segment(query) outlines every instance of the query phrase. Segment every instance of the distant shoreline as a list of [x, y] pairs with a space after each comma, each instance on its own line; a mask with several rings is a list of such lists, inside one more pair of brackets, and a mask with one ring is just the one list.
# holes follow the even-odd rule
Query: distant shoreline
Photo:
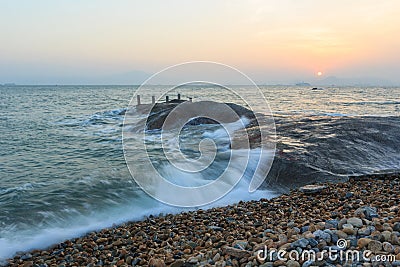
[[[138, 87], [143, 84], [16, 84], [9, 85], [0, 83], [0, 87], [20, 87], [24, 86], [29, 87], [60, 87], [83, 86], [92, 87], [105, 86], [115, 86]], [[396, 88], [400, 87], [400, 84], [396, 85], [362, 84], [337, 85], [333, 84], [318, 84], [318, 87], [325, 87], [344, 88], [348, 87], [352, 88], [357, 87], [362, 87], [369, 88], [373, 87], [392, 88]], [[279, 86], [294, 87], [298, 87], [311, 89], [315, 86], [311, 83], [310, 86], [306, 86], [293, 84], [255, 84], [258, 86]], [[171, 84], [146, 84], [146, 86], [170, 86], [172, 87], [177, 85]], [[227, 84], [226, 86], [238, 87], [239, 86], [254, 86], [249, 84]]]

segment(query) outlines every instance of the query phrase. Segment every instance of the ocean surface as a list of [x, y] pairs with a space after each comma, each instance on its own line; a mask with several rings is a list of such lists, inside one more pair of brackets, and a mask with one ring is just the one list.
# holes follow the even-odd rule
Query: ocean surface
[[[1, 86], [0, 94], [0, 259], [11, 257], [17, 252], [46, 246], [95, 230], [132, 220], [138, 220], [149, 214], [175, 213], [184, 209], [160, 203], [143, 192], [132, 179], [126, 164], [122, 147], [123, 114], [137, 88], [132, 86]], [[260, 86], [274, 115], [277, 135], [276, 156], [268, 177], [270, 183], [253, 193], [248, 193], [248, 181], [242, 181], [223, 198], [202, 208], [231, 204], [243, 200], [270, 198], [289, 188], [315, 181], [339, 181], [351, 175], [392, 172], [400, 171], [400, 88], [362, 87], [327, 87], [323, 90], [292, 86]], [[221, 89], [193, 86], [182, 94], [182, 98], [193, 97], [193, 101], [208, 99], [224, 102], [233, 102], [237, 100]], [[165, 168], [165, 173], [178, 184], [203, 177], [187, 175], [182, 180], [182, 175]], [[195, 129], [218, 140], [218, 130], [212, 126], [204, 126]], [[151, 103], [151, 97], [161, 86], [146, 88], [141, 103]], [[249, 102], [254, 94], [245, 86], [237, 86], [236, 90]], [[188, 143], [193, 140], [194, 132], [182, 132]], [[144, 156], [137, 154], [138, 161]]]

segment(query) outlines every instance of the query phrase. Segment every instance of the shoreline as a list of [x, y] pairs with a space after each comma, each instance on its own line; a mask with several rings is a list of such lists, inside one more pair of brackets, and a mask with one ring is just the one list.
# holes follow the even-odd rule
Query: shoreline
[[[204, 210], [200, 209], [193, 211], [156, 217], [150, 216], [141, 221], [131, 222], [94, 232], [53, 245], [47, 249], [20, 253], [8, 260], [9, 266], [128, 266], [136, 265], [147, 266], [312, 266], [341, 266], [344, 262], [332, 261], [328, 258], [319, 261], [280, 259], [273, 255], [265, 260], [257, 256], [260, 251], [281, 250], [286, 252], [312, 250], [317, 254], [330, 247], [334, 247], [339, 239], [345, 239], [349, 249], [361, 251], [372, 250], [374, 255], [393, 255], [396, 262], [379, 262], [385, 266], [400, 266], [400, 207], [399, 203], [400, 185], [400, 174], [378, 174], [365, 176], [350, 177], [348, 182], [323, 184], [326, 188], [317, 193], [307, 194], [297, 189], [269, 200], [263, 199]], [[370, 266], [371, 262], [359, 266]]]

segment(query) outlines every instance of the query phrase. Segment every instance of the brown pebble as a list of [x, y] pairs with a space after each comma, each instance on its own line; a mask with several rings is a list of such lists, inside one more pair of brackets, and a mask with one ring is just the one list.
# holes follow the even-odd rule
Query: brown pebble
[[104, 243], [108, 241], [108, 239], [106, 238], [100, 238], [96, 240], [96, 243]]
[[239, 259], [243, 259], [249, 257], [250, 255], [250, 253], [248, 251], [234, 248], [232, 247], [226, 246], [222, 248], [223, 252], [228, 255]]
[[284, 261], [282, 260], [278, 260], [274, 262], [273, 265], [274, 266], [285, 266], [286, 265]]
[[165, 267], [166, 265], [163, 260], [154, 258], [151, 258], [149, 261], [148, 265], [151, 267]]
[[371, 241], [371, 239], [367, 238], [360, 238], [357, 242], [357, 244], [358, 248], [362, 249], [363, 248], [367, 246], [368, 246], [368, 245]]
[[25, 267], [29, 267], [33, 266], [33, 262], [31, 261], [26, 261], [28, 262], [23, 262], [25, 263], [21, 266]]
[[170, 267], [180, 267], [184, 265], [185, 263], [186, 262], [180, 259], [177, 260], [170, 265]]

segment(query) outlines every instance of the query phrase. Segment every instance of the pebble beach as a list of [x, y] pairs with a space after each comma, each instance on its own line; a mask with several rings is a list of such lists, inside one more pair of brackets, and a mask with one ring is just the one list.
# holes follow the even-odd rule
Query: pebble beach
[[[95, 232], [51, 246], [47, 249], [19, 253], [13, 258], [8, 260], [8, 266], [174, 266], [291, 266], [400, 266], [400, 174], [384, 175], [352, 178], [346, 183], [322, 184], [315, 190], [295, 190], [270, 200], [262, 199], [258, 201], [242, 202], [229, 206], [188, 212], [147, 217], [142, 221], [132, 222]], [[333, 257], [325, 252], [330, 250], [339, 255], [341, 251], [356, 251], [369, 257], [350, 258]]]

